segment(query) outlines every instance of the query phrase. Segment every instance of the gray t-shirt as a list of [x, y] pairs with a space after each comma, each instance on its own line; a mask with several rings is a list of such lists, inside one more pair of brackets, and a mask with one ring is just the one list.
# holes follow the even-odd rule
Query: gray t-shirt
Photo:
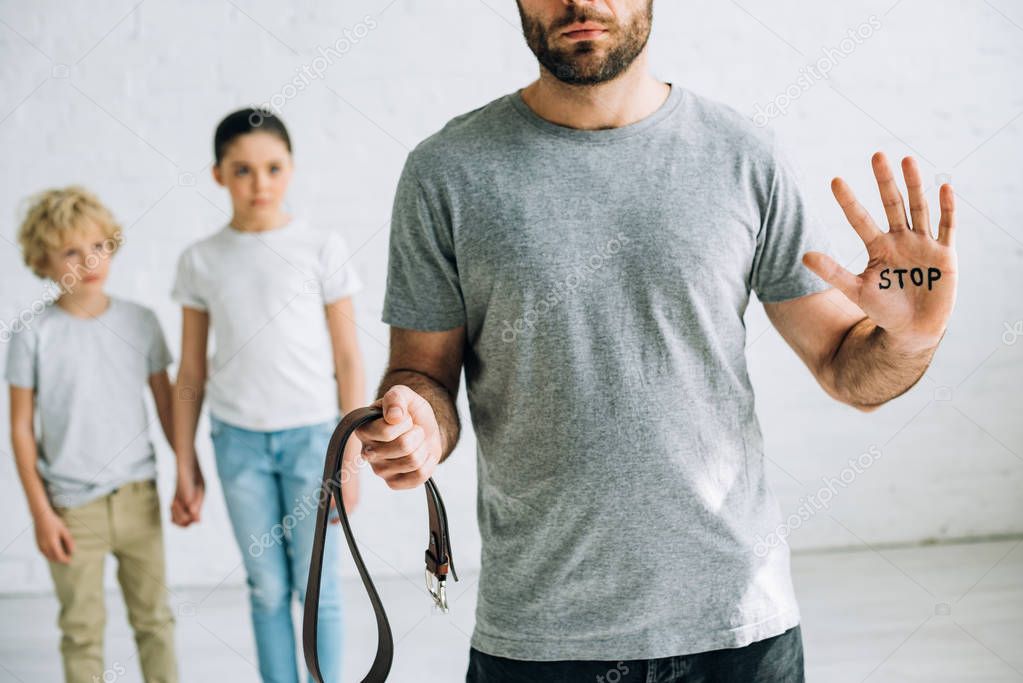
[[746, 334], [743, 318], [752, 288], [764, 302], [795, 298], [829, 288], [799, 261], [806, 249], [830, 252], [830, 242], [809, 218], [791, 167], [776, 150], [773, 138], [730, 108], [674, 84], [664, 105], [641, 121], [614, 129], [583, 131], [554, 124], [537, 116], [515, 91], [454, 119], [415, 148], [406, 161], [394, 201], [383, 322], [400, 327], [435, 331], [466, 325], [465, 373], [472, 424], [477, 438], [478, 516], [483, 558], [472, 646], [489, 654], [527, 660], [653, 658], [742, 646], [783, 632], [799, 622], [786, 545], [754, 547], [782, 523], [780, 508], [766, 482], [762, 440], [744, 353]]
[[156, 477], [155, 453], [150, 440], [144, 395], [150, 375], [166, 369], [172, 360], [155, 313], [142, 305], [112, 297], [106, 310], [92, 319], [75, 317], [53, 303], [30, 322], [16, 331], [8, 343], [5, 379], [12, 385], [34, 389], [37, 420], [38, 468], [53, 506], [76, 507], [110, 492], [124, 484]]

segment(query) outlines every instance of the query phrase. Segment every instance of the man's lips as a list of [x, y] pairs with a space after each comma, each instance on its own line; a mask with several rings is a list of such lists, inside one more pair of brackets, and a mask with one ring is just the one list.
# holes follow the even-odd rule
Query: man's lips
[[578, 40], [587, 40], [596, 38], [608, 32], [602, 25], [591, 22], [587, 22], [582, 24], [572, 24], [561, 34], [567, 37]]

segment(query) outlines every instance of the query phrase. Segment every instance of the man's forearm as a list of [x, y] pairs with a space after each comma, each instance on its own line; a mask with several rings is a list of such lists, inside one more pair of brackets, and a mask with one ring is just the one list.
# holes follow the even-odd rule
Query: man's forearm
[[439, 462], [444, 462], [453, 450], [458, 441], [460, 433], [460, 423], [454, 397], [444, 385], [430, 377], [418, 371], [403, 369], [394, 369], [385, 374], [379, 386], [377, 398], [381, 397], [394, 385], [405, 385], [426, 399], [432, 406], [440, 432], [442, 451]]
[[938, 344], [921, 349], [908, 347], [866, 317], [851, 328], [838, 347], [824, 370], [825, 380], [839, 399], [859, 409], [866, 411], [872, 410], [906, 392], [920, 380], [929, 365]]

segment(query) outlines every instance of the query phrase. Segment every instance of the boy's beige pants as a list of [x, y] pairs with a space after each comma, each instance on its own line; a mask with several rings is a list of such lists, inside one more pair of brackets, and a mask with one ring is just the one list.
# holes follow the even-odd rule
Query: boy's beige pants
[[103, 588], [104, 565], [107, 554], [113, 554], [118, 563], [117, 575], [138, 649], [138, 656], [146, 683], [169, 683], [178, 681], [174, 649], [174, 617], [168, 605], [165, 583], [165, 566], [159, 501], [155, 480], [127, 483], [112, 493], [78, 507], [54, 507], [71, 532], [75, 545], [70, 564], [49, 563], [61, 608], [58, 623], [62, 632], [61, 649], [66, 682], [75, 683], [115, 680], [126, 671], [138, 665], [130, 661], [112, 662], [105, 669], [103, 659], [104, 628], [106, 619]]

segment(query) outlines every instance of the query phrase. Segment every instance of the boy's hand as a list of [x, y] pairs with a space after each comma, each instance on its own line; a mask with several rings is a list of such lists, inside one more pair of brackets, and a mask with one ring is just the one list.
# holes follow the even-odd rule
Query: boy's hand
[[193, 523], [200, 522], [200, 512], [204, 497], [204, 479], [199, 466], [196, 462], [191, 468], [184, 471], [179, 471], [175, 495], [171, 507], [171, 518], [173, 523], [179, 526], [186, 527]]
[[74, 551], [74, 541], [70, 532], [61, 517], [52, 509], [35, 520], [35, 531], [37, 546], [42, 553], [48, 560], [63, 564], [68, 564]]

